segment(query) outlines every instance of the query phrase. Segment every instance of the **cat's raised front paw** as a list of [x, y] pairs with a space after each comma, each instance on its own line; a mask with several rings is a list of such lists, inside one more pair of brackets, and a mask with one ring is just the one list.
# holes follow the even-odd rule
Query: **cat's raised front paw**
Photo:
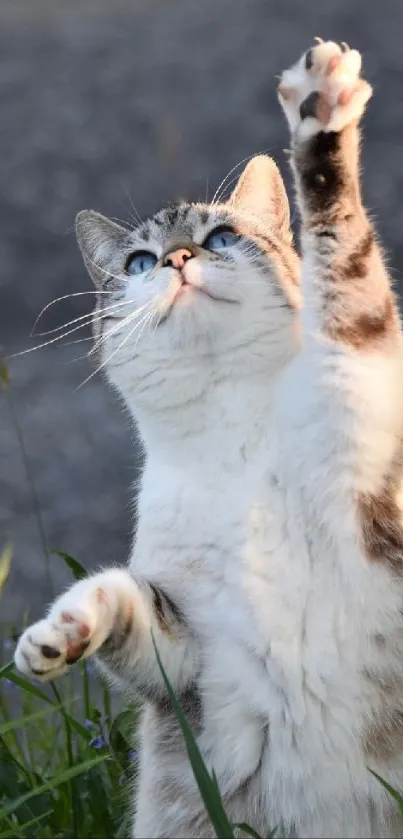
[[22, 634], [15, 652], [15, 662], [18, 669], [29, 676], [33, 676], [42, 681], [48, 681], [64, 673], [68, 666], [96, 651], [104, 642], [111, 632], [117, 608], [116, 593], [103, 584], [98, 576], [79, 582], [54, 603], [47, 618], [32, 625]]
[[351, 122], [359, 120], [372, 93], [372, 88], [366, 81], [360, 78], [361, 64], [361, 55], [357, 50], [351, 49], [345, 43], [340, 46], [336, 43], [330, 41], [319, 43], [304, 53], [297, 63], [283, 72], [278, 89], [278, 97], [287, 118], [292, 135], [298, 132], [298, 136], [309, 137], [321, 131], [340, 131]]

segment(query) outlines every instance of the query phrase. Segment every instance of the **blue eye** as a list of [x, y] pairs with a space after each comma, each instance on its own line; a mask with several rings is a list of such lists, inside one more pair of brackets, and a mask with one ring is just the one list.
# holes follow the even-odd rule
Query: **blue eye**
[[146, 251], [138, 251], [130, 256], [126, 264], [126, 272], [131, 275], [138, 275], [150, 271], [156, 264], [158, 260], [156, 256], [150, 252]]
[[234, 233], [231, 229], [222, 227], [215, 230], [208, 235], [204, 243], [203, 247], [209, 250], [217, 251], [229, 248], [235, 245], [239, 239], [238, 235]]

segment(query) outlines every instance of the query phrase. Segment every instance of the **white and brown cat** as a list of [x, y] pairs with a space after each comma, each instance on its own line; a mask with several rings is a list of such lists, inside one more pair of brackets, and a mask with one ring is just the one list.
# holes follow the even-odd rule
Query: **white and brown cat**
[[[147, 454], [139, 502], [139, 527], [128, 569], [109, 568], [73, 586], [52, 605], [46, 618], [24, 632], [16, 653], [17, 667], [44, 680], [56, 677], [78, 659], [96, 653], [100, 665], [115, 682], [145, 701], [134, 837], [213, 837], [156, 662], [151, 636], [152, 629], [168, 675], [188, 714], [208, 764], [214, 768], [230, 819], [249, 823], [264, 836], [275, 826], [284, 837], [403, 837], [394, 804], [367, 767], [403, 788], [403, 536], [400, 501], [402, 471], [403, 377], [402, 334], [390, 284], [374, 233], [361, 202], [358, 174], [358, 124], [372, 90], [360, 77], [360, 53], [330, 42], [314, 46], [282, 78], [278, 93], [292, 134], [292, 161], [302, 222], [302, 265], [293, 249], [287, 201], [280, 176], [269, 158], [259, 157], [249, 163], [229, 203], [210, 206], [182, 204], [162, 211], [131, 232], [94, 213], [83, 212], [77, 218], [77, 234], [86, 264], [101, 294], [94, 317], [95, 334], [106, 372], [138, 423]], [[302, 311], [298, 282], [302, 271]]]

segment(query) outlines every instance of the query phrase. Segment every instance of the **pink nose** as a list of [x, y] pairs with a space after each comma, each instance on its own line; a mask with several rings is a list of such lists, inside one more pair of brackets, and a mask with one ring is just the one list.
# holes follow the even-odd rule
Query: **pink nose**
[[192, 258], [193, 254], [188, 248], [179, 248], [165, 255], [163, 262], [164, 266], [170, 266], [177, 270], [181, 270], [184, 266], [187, 261]]

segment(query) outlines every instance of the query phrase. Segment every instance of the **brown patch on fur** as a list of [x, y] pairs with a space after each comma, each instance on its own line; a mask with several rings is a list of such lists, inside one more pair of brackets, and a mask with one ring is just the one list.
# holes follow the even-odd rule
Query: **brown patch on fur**
[[[371, 693], [375, 692], [376, 698], [372, 718], [367, 724], [363, 739], [363, 744], [367, 757], [378, 761], [386, 761], [402, 753], [403, 745], [403, 679], [401, 666], [402, 632], [384, 638], [381, 656], [377, 667], [363, 670], [363, 675], [370, 687]], [[376, 638], [372, 639], [377, 647]], [[387, 661], [390, 663], [385, 667]]]
[[152, 591], [154, 612], [159, 626], [162, 631], [166, 633], [170, 633], [170, 626], [164, 611], [163, 603], [162, 598], [157, 588], [152, 585], [149, 585]]
[[105, 641], [97, 654], [103, 656], [110, 656], [120, 652], [133, 632], [133, 623], [134, 617], [133, 608], [131, 605], [129, 612], [119, 616], [109, 636]]
[[300, 308], [301, 303], [299, 291], [300, 281], [300, 260], [296, 251], [291, 243], [287, 244], [280, 238], [276, 238], [253, 227], [245, 225], [242, 230], [236, 229], [240, 234], [247, 237], [256, 248], [257, 253], [262, 254], [265, 260], [261, 267], [266, 270], [271, 267], [267, 263], [267, 256], [270, 257], [272, 272], [283, 295], [284, 303], [293, 311]]
[[[200, 733], [202, 726], [202, 713], [203, 713], [201, 696], [197, 684], [193, 683], [188, 686], [184, 691], [179, 694], [178, 699], [182, 710], [186, 715], [195, 732]], [[159, 696], [154, 695], [151, 701], [153, 706], [161, 721], [166, 719], [167, 715], [171, 718], [173, 714], [176, 720], [170, 697], [166, 694]], [[170, 721], [170, 729], [172, 729], [172, 718]]]
[[69, 647], [66, 657], [66, 665], [72, 665], [79, 661], [82, 657], [85, 651], [88, 647], [90, 643], [89, 641], [82, 644]]
[[367, 559], [388, 564], [396, 574], [403, 575], [403, 538], [402, 513], [396, 501], [396, 489], [395, 482], [390, 479], [386, 484], [382, 492], [377, 496], [367, 494], [359, 496], [357, 500], [357, 508], [364, 549]]
[[353, 347], [358, 350], [362, 350], [372, 344], [377, 343], [389, 337], [395, 333], [396, 327], [396, 322], [394, 306], [391, 297], [387, 296], [383, 308], [373, 312], [361, 313], [353, 320], [344, 322], [336, 320], [329, 325], [328, 332], [329, 336], [334, 340], [340, 341]]
[[148, 584], [152, 593], [154, 612], [160, 629], [167, 634], [174, 634], [174, 628], [173, 624], [181, 624], [185, 621], [180, 610], [167, 594], [158, 587], [149, 582]]
[[309, 216], [309, 227], [314, 227], [315, 223], [332, 225], [349, 217], [354, 218], [361, 210], [358, 164], [358, 134], [356, 124], [351, 123], [340, 132], [321, 132], [311, 138], [304, 140], [298, 138], [294, 141], [292, 163], [297, 179], [305, 208]]
[[322, 213], [326, 211], [334, 211], [335, 204], [347, 186], [346, 167], [343, 158], [341, 135], [329, 131], [329, 133], [319, 133], [312, 138], [296, 145], [293, 151], [294, 165], [300, 176], [302, 189], [309, 206], [311, 212], [319, 211]]
[[380, 718], [373, 722], [366, 734], [364, 742], [364, 748], [367, 755], [378, 760], [387, 760], [402, 751], [403, 747], [403, 709], [394, 708], [396, 709], [388, 709]]
[[274, 241], [265, 235], [260, 234], [253, 236], [253, 239], [263, 251], [265, 253], [270, 255], [277, 260], [277, 266], [278, 262], [282, 266], [285, 280], [294, 286], [299, 287], [299, 270], [300, 266], [298, 257], [294, 250], [290, 247], [287, 249]]
[[368, 272], [368, 262], [371, 255], [374, 242], [373, 232], [370, 227], [366, 232], [346, 261], [340, 268], [338, 272], [339, 279], [353, 280], [357, 278], [364, 278]]

